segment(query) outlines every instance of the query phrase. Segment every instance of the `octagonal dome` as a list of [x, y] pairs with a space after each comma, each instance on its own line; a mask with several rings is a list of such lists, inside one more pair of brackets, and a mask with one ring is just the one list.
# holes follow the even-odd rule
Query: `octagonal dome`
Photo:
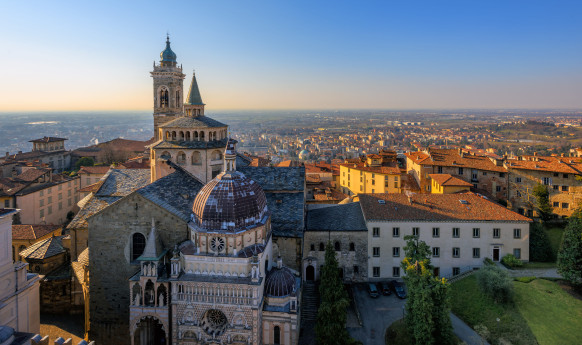
[[242, 172], [228, 171], [220, 174], [201, 189], [194, 201], [192, 213], [192, 220], [199, 227], [207, 231], [223, 231], [236, 232], [263, 224], [264, 217], [268, 214], [266, 197], [262, 188], [253, 180], [246, 177]]
[[295, 292], [295, 288], [296, 280], [294, 275], [289, 268], [285, 267], [279, 268], [272, 268], [269, 272], [265, 281], [264, 290], [265, 294], [270, 297], [282, 297], [290, 295]]

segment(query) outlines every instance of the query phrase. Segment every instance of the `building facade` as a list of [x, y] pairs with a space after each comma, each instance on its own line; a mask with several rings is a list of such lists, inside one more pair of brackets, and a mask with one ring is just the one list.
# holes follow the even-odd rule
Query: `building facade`
[[358, 159], [354, 162], [340, 164], [340, 188], [343, 193], [350, 195], [356, 195], [362, 193], [401, 193], [401, 172], [396, 161], [396, 153], [389, 151], [382, 151], [378, 154], [372, 154], [368, 155], [362, 160]]

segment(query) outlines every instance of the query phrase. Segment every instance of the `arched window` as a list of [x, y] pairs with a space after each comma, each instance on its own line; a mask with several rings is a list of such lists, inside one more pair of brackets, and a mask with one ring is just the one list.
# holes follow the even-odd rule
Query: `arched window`
[[313, 251], [315, 251], [315, 244], [311, 244], [310, 246], [310, 250]]
[[280, 336], [281, 336], [280, 332], [280, 328], [279, 326], [275, 326], [274, 329], [274, 344], [280, 344]]
[[163, 109], [164, 108], [168, 107], [168, 100], [169, 102], [168, 95], [168, 90], [166, 89], [162, 89], [160, 93], [160, 105]]
[[131, 257], [132, 261], [136, 260], [143, 252], [145, 248], [146, 240], [144, 235], [140, 233], [134, 233], [132, 237], [132, 248]]
[[323, 242], [320, 242], [319, 247], [319, 251], [325, 251], [325, 247]]
[[191, 160], [192, 160], [192, 165], [201, 165], [202, 163], [201, 153], [197, 151], [196, 151], [194, 152], [193, 152]]
[[205, 139], [205, 135], [204, 133], [206, 132], [202, 131], [200, 133], [200, 141], [204, 141]]
[[211, 160], [222, 160], [223, 156], [222, 158], [222, 153], [220, 151], [216, 150], [212, 152]]
[[199, 139], [198, 131], [194, 131], [193, 138], [194, 141], [198, 141]]
[[191, 141], [191, 133], [192, 132], [188, 131], [186, 133], [186, 141]]
[[176, 93], [176, 107], [178, 107], [180, 103], [180, 90], [177, 90]]
[[179, 153], [178, 151], [177, 162], [177, 163], [181, 165], [185, 165], [186, 163], [186, 154], [184, 152], [180, 151]]
[[339, 251], [341, 250], [341, 246], [339, 241], [336, 241], [334, 244], [335, 251]]
[[183, 131], [181, 131], [179, 132], [180, 138], [180, 139], [182, 142], [185, 138], [185, 135]]
[[166, 138], [168, 141], [171, 137], [170, 132], [168, 131], [166, 131]]
[[172, 131], [172, 140], [175, 141], [176, 139], [176, 131]]
[[355, 245], [352, 241], [349, 246], [349, 250], [351, 251], [355, 251]]

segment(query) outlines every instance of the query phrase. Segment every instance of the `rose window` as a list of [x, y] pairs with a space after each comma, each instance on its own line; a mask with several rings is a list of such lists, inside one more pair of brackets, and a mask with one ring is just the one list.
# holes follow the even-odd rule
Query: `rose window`
[[212, 237], [210, 245], [211, 245], [211, 249], [216, 252], [221, 252], [224, 250], [225, 246], [225, 241], [223, 238], [217, 237]]
[[224, 333], [227, 327], [227, 319], [225, 314], [221, 311], [217, 309], [208, 309], [204, 314], [202, 318], [201, 325], [205, 332], [210, 335], [215, 336], [219, 336]]

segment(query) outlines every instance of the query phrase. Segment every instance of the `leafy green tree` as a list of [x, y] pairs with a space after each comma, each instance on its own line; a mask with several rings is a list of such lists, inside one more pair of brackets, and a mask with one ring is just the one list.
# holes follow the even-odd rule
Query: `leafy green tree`
[[93, 158], [89, 157], [81, 157], [75, 164], [76, 170], [79, 170], [81, 166], [92, 166], [94, 165], [94, 161]]
[[541, 218], [544, 222], [550, 220], [552, 213], [552, 207], [549, 201], [549, 192], [546, 186], [539, 183], [533, 190], [533, 194], [536, 198], [536, 208]]
[[550, 262], [555, 260], [554, 254], [552, 251], [549, 239], [547, 234], [542, 224], [538, 223], [533, 223], [530, 228], [530, 239], [529, 243], [530, 261], [539, 262]]
[[573, 283], [578, 284], [582, 283], [582, 219], [578, 218], [570, 218], [567, 226], [565, 230], [562, 244], [557, 256], [557, 264], [558, 272], [566, 279]]
[[512, 281], [507, 272], [508, 271], [502, 269], [497, 266], [487, 265], [478, 270], [476, 274], [477, 282], [484, 294], [488, 295], [498, 303], [507, 303], [513, 300], [513, 286]]
[[417, 236], [406, 236], [407, 244], [404, 248], [406, 257], [402, 262], [402, 266], [406, 273], [404, 278], [408, 291], [408, 297], [406, 305], [406, 325], [416, 344], [420, 345], [433, 344], [451, 344], [453, 339], [452, 332], [452, 326], [450, 318], [450, 306], [449, 285], [444, 278], [440, 279], [433, 276], [432, 269], [430, 265], [430, 247], [424, 242], [419, 240]]
[[352, 342], [345, 326], [347, 319], [347, 308], [349, 304], [348, 294], [345, 290], [339, 274], [339, 266], [336, 258], [336, 254], [331, 242], [328, 242], [326, 247], [325, 256], [325, 262], [321, 274], [320, 289], [321, 303], [318, 310], [316, 327], [315, 327], [317, 342], [320, 345], [348, 344]]

